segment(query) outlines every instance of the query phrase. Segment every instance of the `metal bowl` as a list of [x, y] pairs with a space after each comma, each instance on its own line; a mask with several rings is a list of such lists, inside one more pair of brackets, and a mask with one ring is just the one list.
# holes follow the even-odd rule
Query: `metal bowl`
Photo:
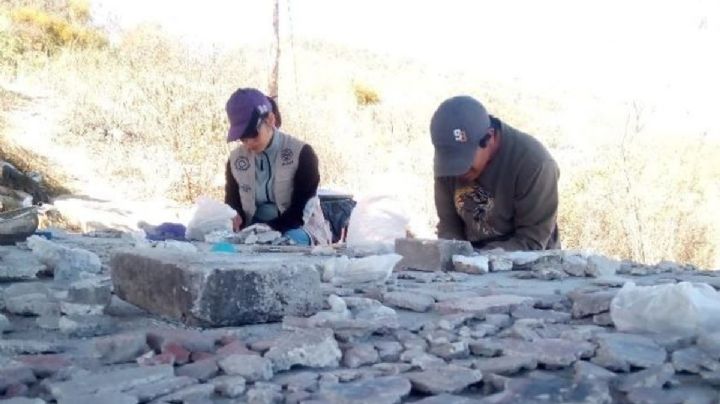
[[37, 230], [39, 223], [38, 214], [35, 207], [28, 207], [0, 213], [0, 245], [11, 245], [17, 242], [24, 241]]

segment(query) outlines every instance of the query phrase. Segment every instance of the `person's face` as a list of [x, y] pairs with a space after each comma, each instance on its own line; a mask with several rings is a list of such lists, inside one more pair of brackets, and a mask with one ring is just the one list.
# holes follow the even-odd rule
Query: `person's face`
[[460, 176], [461, 181], [466, 182], [473, 182], [481, 175], [496, 152], [499, 147], [500, 142], [500, 138], [494, 129], [491, 128], [485, 138], [477, 148], [474, 157], [472, 164], [468, 171], [464, 174]]
[[257, 136], [242, 138], [240, 140], [245, 147], [250, 151], [254, 153], [260, 153], [266, 149], [271, 139], [274, 132], [274, 117], [271, 113], [259, 123], [257, 132]]

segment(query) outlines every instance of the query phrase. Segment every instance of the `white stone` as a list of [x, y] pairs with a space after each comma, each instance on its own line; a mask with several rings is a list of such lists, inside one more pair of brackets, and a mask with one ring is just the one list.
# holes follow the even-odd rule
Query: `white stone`
[[272, 362], [275, 371], [282, 371], [287, 370], [296, 365], [310, 367], [337, 367], [342, 356], [342, 353], [334, 337], [332, 329], [315, 328], [313, 329], [301, 330], [281, 336], [264, 356]]
[[606, 257], [597, 255], [594, 255], [587, 258], [588, 267], [587, 268], [587, 274], [593, 277], [599, 278], [604, 277], [611, 277], [615, 276], [620, 267], [620, 262]]
[[42, 263], [46, 265], [54, 271], [54, 277], [56, 281], [71, 282], [82, 278], [90, 274], [97, 274], [101, 272], [102, 268], [100, 258], [94, 253], [83, 249], [75, 248], [69, 248], [50, 241], [38, 236], [32, 236], [27, 239], [27, 244]]
[[260, 381], [266, 381], [271, 379], [273, 375], [272, 364], [270, 360], [254, 355], [234, 354], [222, 359], [218, 363], [219, 367], [228, 375], [239, 376], [243, 377], [247, 381], [253, 382]]
[[246, 386], [246, 381], [243, 377], [237, 376], [221, 376], [211, 380], [210, 383], [215, 386], [215, 391], [223, 397], [232, 398], [236, 398], [240, 396], [245, 392]]
[[513, 266], [512, 260], [505, 258], [493, 256], [489, 256], [489, 268], [491, 272], [495, 272], [508, 271], [512, 270]]
[[32, 280], [36, 278], [37, 273], [46, 270], [45, 265], [41, 264], [39, 260], [30, 252], [20, 250], [15, 247], [10, 247], [0, 246], [0, 282]]

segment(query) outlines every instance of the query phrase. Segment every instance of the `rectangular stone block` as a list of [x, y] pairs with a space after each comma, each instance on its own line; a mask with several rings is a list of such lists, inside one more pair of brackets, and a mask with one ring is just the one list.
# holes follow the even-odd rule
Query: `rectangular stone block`
[[87, 372], [78, 372], [72, 375], [69, 380], [49, 382], [46, 387], [49, 393], [57, 400], [78, 395], [87, 395], [120, 392], [127, 391], [137, 387], [160, 382], [164, 380], [174, 378], [174, 371], [172, 365], [160, 365], [147, 367], [106, 367], [99, 371], [88, 374]]
[[262, 254], [250, 255], [211, 253], [206, 252], [190, 253], [145, 248], [122, 250], [114, 255], [110, 264], [114, 291], [117, 296], [152, 313], [178, 320], [193, 326], [229, 326], [279, 321], [286, 315], [303, 316], [312, 315], [323, 307], [323, 299], [320, 287], [320, 276], [317, 266], [325, 259], [318, 257], [307, 257], [297, 254]]
[[471, 255], [473, 252], [473, 247], [468, 241], [452, 240], [441, 240], [415, 239], [406, 238], [395, 240], [395, 252], [403, 257], [401, 261], [395, 266], [395, 270], [405, 270], [409, 269], [423, 271], [453, 271], [452, 255]]

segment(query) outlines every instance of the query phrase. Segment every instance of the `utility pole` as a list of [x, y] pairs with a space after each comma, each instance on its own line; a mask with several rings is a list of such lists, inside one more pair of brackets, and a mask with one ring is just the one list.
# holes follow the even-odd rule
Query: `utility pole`
[[279, 28], [280, 22], [280, 0], [273, 0], [274, 2], [273, 20], [274, 36], [274, 41], [273, 45], [275, 49], [275, 56], [272, 73], [269, 80], [268, 91], [268, 95], [277, 101], [278, 101], [279, 91], [279, 69], [281, 53], [280, 40], [280, 32]]

